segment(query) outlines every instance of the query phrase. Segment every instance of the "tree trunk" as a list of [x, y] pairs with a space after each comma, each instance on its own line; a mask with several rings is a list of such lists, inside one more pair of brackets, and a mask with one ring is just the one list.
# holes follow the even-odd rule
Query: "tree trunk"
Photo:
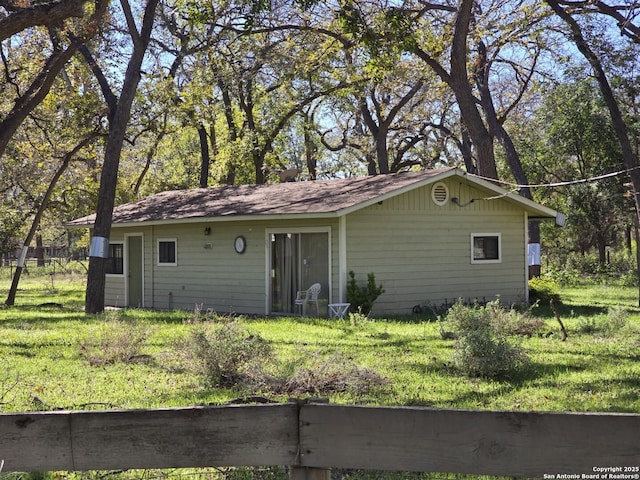
[[45, 267], [44, 248], [42, 236], [40, 233], [37, 233], [35, 237], [36, 241], [36, 246], [35, 253], [37, 261], [37, 267]]
[[310, 180], [316, 180], [317, 176], [317, 160], [316, 155], [317, 147], [313, 141], [311, 133], [313, 128], [312, 121], [312, 115], [307, 112], [303, 112], [304, 126], [303, 125], [304, 133], [305, 157], [307, 170]]
[[476, 101], [473, 95], [467, 72], [467, 63], [468, 59], [467, 40], [470, 22], [471, 22], [474, 0], [462, 0], [456, 18], [452, 45], [450, 79], [449, 84], [455, 94], [464, 124], [475, 148], [477, 157], [476, 162], [478, 175], [489, 178], [497, 179], [497, 172], [493, 147], [493, 140], [490, 133], [485, 126], [481, 115], [476, 106]]
[[624, 165], [628, 169], [634, 190], [636, 217], [640, 217], [640, 172], [635, 154], [629, 138], [627, 126], [614, 95], [599, 57], [588, 45], [577, 22], [554, 0], [546, 0], [546, 2], [561, 19], [569, 26], [573, 40], [579, 50], [590, 64], [604, 100], [610, 113], [613, 127], [621, 147]]
[[[130, 31], [133, 43], [133, 49], [126, 71], [120, 95], [110, 128], [102, 171], [92, 243], [93, 248], [90, 254], [86, 293], [85, 308], [86, 313], [94, 314], [104, 311], [106, 265], [108, 254], [108, 249], [95, 247], [99, 245], [108, 245], [111, 227], [120, 158], [127, 126], [129, 122], [132, 105], [140, 78], [142, 62], [149, 42], [154, 19], [155, 10], [159, 0], [148, 0], [145, 10], [141, 32]], [[102, 242], [93, 243], [94, 238], [103, 239]], [[132, 19], [129, 28], [134, 28]], [[124, 13], [131, 17], [131, 11]]]
[[[69, 152], [65, 156], [62, 163], [52, 178], [33, 219], [30, 229], [23, 243], [23, 249], [27, 249], [31, 243], [38, 229], [42, 217], [49, 204], [49, 202], [57, 183], [69, 165], [74, 155], [83, 148], [92, 142], [97, 134], [93, 134], [82, 141]], [[19, 263], [13, 276], [12, 283], [5, 304], [10, 306], [14, 305], [17, 291], [23, 267], [21, 264], [24, 259], [24, 254], [21, 254]]]
[[600, 267], [605, 267], [607, 264], [606, 246], [606, 242], [603, 234], [599, 232], [596, 235], [596, 243], [599, 256], [599, 263]]
[[201, 156], [201, 163], [199, 183], [199, 188], [207, 188], [208, 184], [210, 161], [211, 161], [209, 151], [208, 137], [206, 129], [204, 125], [200, 124], [198, 127], [198, 132], [200, 144]]
[[376, 156], [378, 165], [378, 169], [380, 174], [386, 174], [390, 173], [389, 166], [389, 160], [387, 140], [387, 133], [386, 129], [380, 129], [375, 139], [376, 149]]
[[[486, 46], [480, 40], [477, 44], [478, 58], [475, 76], [476, 84], [480, 93], [481, 105], [485, 113], [491, 134], [500, 142], [504, 149], [507, 163], [518, 185], [529, 185], [528, 178], [524, 170], [518, 153], [510, 136], [498, 118], [489, 85], [489, 72], [490, 66], [487, 59]], [[528, 244], [540, 245], [541, 241], [539, 222], [535, 220], [530, 220], [528, 226]], [[541, 273], [541, 265], [532, 263], [529, 267], [529, 278], [539, 277]], [[525, 198], [533, 201], [533, 196], [529, 187], [523, 187], [519, 189], [519, 194]]]

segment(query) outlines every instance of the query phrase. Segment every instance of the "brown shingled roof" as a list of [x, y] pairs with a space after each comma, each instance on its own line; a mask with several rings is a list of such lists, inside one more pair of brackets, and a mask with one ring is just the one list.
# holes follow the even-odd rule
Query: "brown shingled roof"
[[[115, 208], [113, 214], [113, 224], [141, 222], [152, 222], [203, 218], [278, 215], [330, 215], [365, 204], [415, 184], [424, 182], [453, 169], [440, 169], [423, 171], [342, 179], [296, 182], [262, 185], [250, 185], [228, 186], [162, 192], [139, 201], [121, 205]], [[81, 226], [93, 224], [96, 215], [91, 215], [71, 221], [68, 226]]]
[[[113, 224], [126, 225], [139, 223], [190, 222], [205, 220], [229, 220], [250, 218], [295, 217], [320, 217], [339, 216], [418, 187], [455, 175], [477, 186], [498, 194], [498, 198], [517, 203], [528, 212], [531, 218], [555, 218], [558, 213], [512, 192], [507, 191], [486, 180], [453, 168], [342, 179], [284, 183], [264, 185], [242, 185], [162, 192], [139, 201], [117, 206], [113, 213]], [[69, 227], [93, 226], [95, 214], [68, 222]]]

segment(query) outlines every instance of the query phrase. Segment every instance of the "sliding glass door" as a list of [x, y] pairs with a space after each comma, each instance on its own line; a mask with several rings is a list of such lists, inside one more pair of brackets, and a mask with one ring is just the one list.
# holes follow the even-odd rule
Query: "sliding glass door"
[[271, 233], [271, 313], [295, 313], [294, 301], [298, 290], [305, 290], [315, 283], [320, 283], [321, 287], [319, 298], [326, 301], [329, 296], [329, 232], [313, 232], [309, 233]]

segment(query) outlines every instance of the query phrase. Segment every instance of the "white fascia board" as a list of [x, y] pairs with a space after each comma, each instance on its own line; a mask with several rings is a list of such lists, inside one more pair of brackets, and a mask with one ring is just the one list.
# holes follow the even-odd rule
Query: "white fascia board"
[[557, 218], [559, 212], [539, 204], [520, 195], [504, 189], [491, 182], [478, 177], [472, 174], [467, 174], [466, 172], [458, 173], [458, 175], [466, 179], [471, 183], [485, 188], [499, 195], [504, 195], [505, 199], [510, 200], [519, 204], [525, 208], [529, 214], [529, 218], [539, 218], [539, 217], [552, 219]]
[[[146, 221], [112, 223], [112, 228], [123, 228], [139, 226], [156, 226], [203, 223], [219, 223], [249, 221], [263, 221], [286, 220], [313, 219], [331, 219], [339, 217], [338, 212], [329, 212], [327, 213], [301, 214], [265, 215], [218, 216], [200, 217], [196, 217], [173, 219]], [[94, 224], [82, 226], [86, 228], [91, 228]]]

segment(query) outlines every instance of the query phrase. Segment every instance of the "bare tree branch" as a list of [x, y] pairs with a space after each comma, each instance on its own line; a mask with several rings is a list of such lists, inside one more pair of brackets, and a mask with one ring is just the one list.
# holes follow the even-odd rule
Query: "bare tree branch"
[[31, 27], [38, 26], [50, 26], [55, 25], [66, 19], [71, 17], [80, 18], [84, 16], [84, 5], [90, 0], [62, 0], [26, 7], [19, 6], [26, 2], [21, 2], [4, 0], [0, 2], [0, 6], [4, 8], [11, 13], [0, 19], [0, 42], [19, 32]]

